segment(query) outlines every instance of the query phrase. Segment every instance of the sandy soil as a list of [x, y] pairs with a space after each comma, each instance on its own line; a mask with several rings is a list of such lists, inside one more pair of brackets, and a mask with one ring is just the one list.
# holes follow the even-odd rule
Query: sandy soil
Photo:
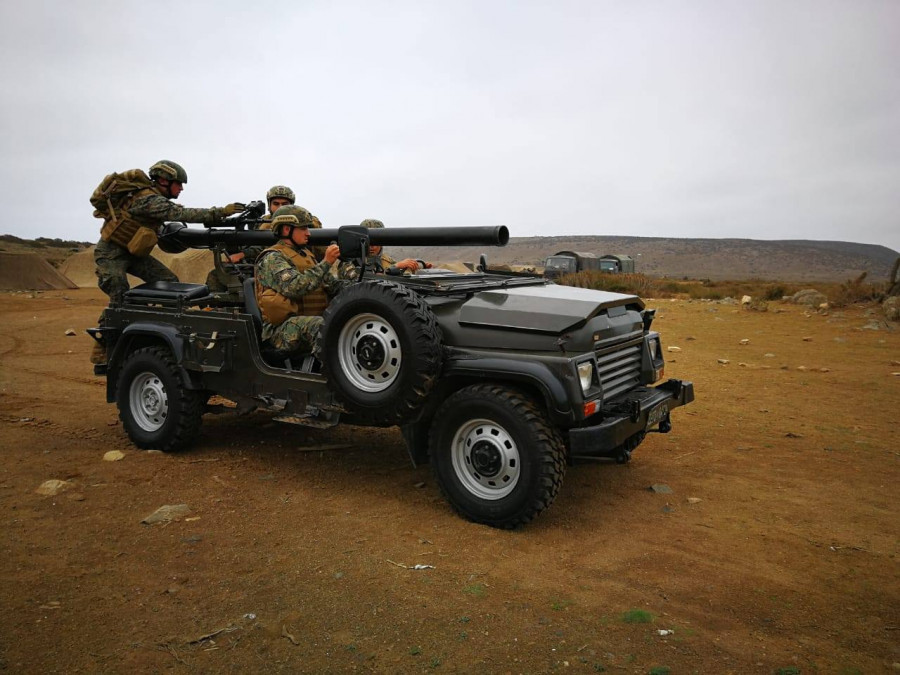
[[[786, 304], [762, 314], [719, 304], [660, 301], [657, 326], [671, 347], [667, 374], [695, 381], [698, 401], [673, 413], [674, 432], [649, 437], [629, 465], [584, 464], [571, 467], [554, 506], [523, 531], [505, 532], [463, 522], [442, 500], [427, 467], [412, 468], [398, 431], [343, 427], [327, 432], [277, 424], [267, 414], [207, 416], [198, 446], [180, 455], [139, 452], [130, 445], [88, 362], [91, 341], [82, 331], [96, 320], [104, 298], [96, 289], [36, 293], [0, 294], [0, 668], [15, 672], [576, 672], [769, 673], [874, 673], [900, 670], [900, 589], [898, 585], [898, 434], [900, 336], [860, 308], [820, 316]], [[187, 504], [191, 511], [183, 520], [158, 526], [140, 521], [164, 504]], [[70, 481], [71, 487], [55, 497], [35, 492], [49, 478]], [[122, 462], [102, 461], [110, 449], [125, 453]], [[651, 484], [668, 484], [672, 494], [651, 493]]]

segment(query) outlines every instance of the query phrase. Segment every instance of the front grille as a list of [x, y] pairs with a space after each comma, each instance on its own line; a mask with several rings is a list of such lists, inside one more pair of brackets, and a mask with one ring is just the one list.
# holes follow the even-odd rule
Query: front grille
[[643, 336], [598, 350], [596, 354], [604, 401], [608, 401], [618, 395], [631, 389], [640, 383], [641, 358], [643, 342]]

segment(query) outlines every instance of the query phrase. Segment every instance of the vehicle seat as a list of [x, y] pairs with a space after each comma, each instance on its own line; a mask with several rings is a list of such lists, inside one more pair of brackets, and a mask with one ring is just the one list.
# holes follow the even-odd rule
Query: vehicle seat
[[301, 372], [319, 372], [317, 363], [311, 353], [295, 353], [282, 351], [261, 340], [262, 324], [262, 317], [255, 293], [255, 278], [251, 277], [244, 280], [243, 285], [245, 312], [252, 317], [260, 342], [261, 355], [264, 361], [275, 367], [284, 368], [290, 371], [295, 369], [291, 360], [297, 360], [302, 361]]

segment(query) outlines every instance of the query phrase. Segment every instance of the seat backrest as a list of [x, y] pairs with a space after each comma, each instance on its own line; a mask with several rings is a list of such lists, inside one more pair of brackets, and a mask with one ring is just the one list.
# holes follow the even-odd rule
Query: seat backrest
[[255, 277], [250, 277], [244, 280], [243, 285], [245, 312], [252, 317], [258, 333], [262, 331], [262, 317], [255, 293]]

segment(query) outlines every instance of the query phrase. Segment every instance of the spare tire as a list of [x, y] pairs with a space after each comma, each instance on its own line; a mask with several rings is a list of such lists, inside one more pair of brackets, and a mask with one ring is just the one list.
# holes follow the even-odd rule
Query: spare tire
[[422, 298], [410, 289], [400, 284], [381, 279], [356, 283], [343, 290], [332, 300], [324, 314], [316, 354], [333, 391], [351, 415], [347, 422], [378, 426], [391, 426], [402, 422], [412, 416], [426, 399], [434, 384], [441, 367], [441, 333], [434, 314]]

